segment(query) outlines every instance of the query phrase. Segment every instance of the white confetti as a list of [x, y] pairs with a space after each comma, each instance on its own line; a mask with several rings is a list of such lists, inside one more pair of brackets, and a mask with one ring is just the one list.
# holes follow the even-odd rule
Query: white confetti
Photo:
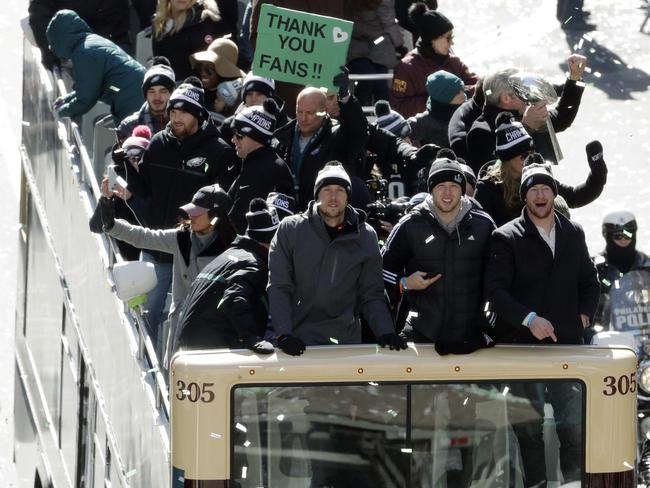
[[235, 425], [236, 429], [240, 430], [242, 432], [246, 433], [247, 431], [247, 430], [246, 426], [245, 426], [240, 423], [238, 423]]
[[211, 434], [210, 432], [210, 437], [214, 439], [221, 439], [222, 437], [222, 435], [217, 433], [212, 432]]
[[335, 338], [330, 337], [329, 339], [330, 341], [331, 342], [335, 344], [339, 344], [339, 341]]
[[243, 466], [242, 468], [242, 472], [241, 477], [242, 479], [246, 479], [247, 473], [247, 466]]
[[284, 420], [285, 416], [284, 414], [281, 414], [277, 415], [276, 419], [280, 422], [282, 422]]
[[31, 125], [30, 122], [24, 121], [22, 121], [22, 125], [28, 127]]
[[412, 448], [401, 448], [401, 452], [407, 454], [411, 454], [413, 452]]
[[374, 40], [374, 44], [377, 45], [384, 41], [384, 36], [381, 36], [379, 37]]
[[125, 478], [128, 479], [132, 477], [137, 473], [137, 469], [134, 469], [126, 473], [125, 474]]
[[109, 89], [113, 91], [118, 92], [120, 91], [120, 89], [112, 85], [108, 87], [110, 88]]
[[249, 440], [246, 440], [243, 444], [243, 446], [247, 448], [248, 447], [252, 444], [251, 443]]
[[505, 386], [502, 392], [502, 396], [506, 397], [509, 391], [509, 387], [507, 386]]

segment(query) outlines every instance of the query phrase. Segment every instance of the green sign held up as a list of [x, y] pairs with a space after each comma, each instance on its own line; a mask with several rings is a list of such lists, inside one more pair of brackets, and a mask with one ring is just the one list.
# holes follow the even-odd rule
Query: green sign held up
[[346, 62], [347, 54], [352, 32], [353, 23], [345, 20], [282, 8], [263, 3], [260, 13], [257, 40], [252, 70], [257, 75], [294, 83], [333, 89], [332, 80]]

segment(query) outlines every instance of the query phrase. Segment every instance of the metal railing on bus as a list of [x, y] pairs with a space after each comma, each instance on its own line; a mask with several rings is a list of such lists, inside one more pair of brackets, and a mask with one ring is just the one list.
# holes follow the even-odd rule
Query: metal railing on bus
[[[350, 74], [348, 79], [352, 82], [359, 81], [372, 81], [385, 80], [388, 82], [393, 79], [393, 74], [392, 70], [388, 70], [390, 71], [386, 73], [368, 74]], [[374, 122], [375, 112], [374, 106], [363, 106], [362, 108], [364, 113], [369, 119], [370, 122]]]
[[[130, 316], [138, 338], [137, 358], [141, 363], [145, 375], [151, 375], [155, 405], [157, 409], [161, 409], [166, 419], [169, 420], [170, 408], [168, 390], [160, 360], [157, 356], [154, 346], [147, 332], [147, 317], [141, 310], [128, 308], [125, 304], [126, 316]], [[55, 112], [54, 117], [64, 124], [71, 136], [69, 142], [72, 154], [77, 160], [80, 181], [88, 187], [94, 199], [91, 203], [95, 206], [101, 195], [100, 184], [97, 179], [97, 168], [89, 154], [79, 125], [73, 120], [68, 118], [59, 119]], [[114, 264], [125, 261], [120, 253], [116, 240], [104, 235], [106, 258], [105, 266], [112, 272]], [[55, 66], [54, 74], [58, 96], [65, 96], [67, 91], [61, 71]]]

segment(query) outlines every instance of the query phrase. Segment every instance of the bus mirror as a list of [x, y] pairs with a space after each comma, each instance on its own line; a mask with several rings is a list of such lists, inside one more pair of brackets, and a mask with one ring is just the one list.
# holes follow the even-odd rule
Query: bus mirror
[[150, 263], [142, 261], [130, 261], [117, 263], [113, 266], [113, 274], [117, 296], [123, 301], [127, 302], [130, 307], [133, 308], [144, 303], [147, 293], [156, 287], [157, 282], [154, 265]]

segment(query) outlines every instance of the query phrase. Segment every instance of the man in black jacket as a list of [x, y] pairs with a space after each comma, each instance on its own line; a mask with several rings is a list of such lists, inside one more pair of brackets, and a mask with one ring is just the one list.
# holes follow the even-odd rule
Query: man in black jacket
[[339, 89], [340, 113], [338, 125], [334, 125], [326, 110], [326, 95], [318, 88], [310, 87], [303, 89], [298, 95], [296, 105], [296, 119], [276, 131], [274, 135], [280, 141], [276, 151], [288, 164], [294, 177], [299, 209], [304, 210], [313, 197], [312, 193], [318, 172], [328, 161], [337, 160], [341, 162], [350, 176], [356, 176], [364, 172], [359, 163], [365, 148], [368, 136], [367, 121], [360, 104], [349, 92], [347, 70], [334, 77], [334, 83]]
[[250, 202], [253, 198], [266, 198], [270, 192], [279, 192], [294, 197], [293, 177], [287, 165], [269, 145], [276, 125], [277, 104], [271, 99], [266, 99], [262, 106], [258, 105], [247, 107], [238, 113], [232, 122], [233, 135], [232, 140], [237, 154], [242, 160], [242, 168], [241, 172], [229, 190], [229, 194], [233, 202], [230, 212], [230, 217], [239, 234], [243, 234], [246, 229], [247, 223], [245, 216]]
[[416, 342], [435, 342], [438, 353], [467, 353], [491, 343], [481, 331], [481, 325], [485, 321], [483, 293], [483, 272], [490, 235], [495, 227], [492, 219], [465, 196], [466, 177], [458, 162], [445, 158], [438, 158], [431, 165], [427, 182], [430, 195], [395, 226], [382, 249], [384, 283], [394, 308], [407, 307], [409, 313], [403, 333]]
[[[532, 164], [524, 168], [520, 192], [526, 206], [521, 216], [499, 228], [493, 233], [486, 273], [486, 294], [498, 318], [495, 333], [497, 342], [536, 344], [582, 344], [583, 332], [593, 317], [599, 300], [599, 286], [594, 265], [590, 260], [583, 230], [576, 224], [554, 211], [554, 201], [558, 189], [547, 165]], [[560, 455], [561, 467], [565, 482], [580, 480], [581, 432], [580, 414], [582, 400], [570, 382], [548, 383], [544, 391], [522, 386], [522, 394], [529, 399], [537, 417], [513, 425], [522, 453], [526, 486], [545, 486], [546, 478], [543, 435], [544, 405], [548, 400], [553, 406], [557, 432], [561, 444]]]
[[517, 95], [512, 87], [510, 77], [518, 72], [514, 69], [505, 69], [486, 76], [483, 82], [485, 101], [482, 114], [476, 119], [467, 133], [468, 164], [478, 173], [482, 165], [494, 158], [495, 144], [496, 118], [503, 110], [515, 113], [532, 135], [537, 149], [547, 160], [555, 161], [555, 157], [548, 134], [544, 130], [546, 122], [549, 118], [556, 132], [563, 131], [570, 127], [576, 117], [584, 90], [584, 83], [579, 82], [586, 67], [586, 57], [574, 53], [568, 59], [570, 73], [556, 107], [548, 112], [544, 101], [529, 105]]
[[217, 257], [202, 270], [193, 283], [182, 310], [178, 337], [174, 341], [173, 350], [211, 348], [247, 348], [259, 353], [268, 354], [273, 352], [273, 345], [263, 340], [268, 318], [268, 310], [265, 290], [268, 276], [268, 254], [269, 244], [279, 224], [279, 219], [274, 209], [269, 209], [265, 201], [258, 198], [252, 201], [246, 217], [248, 224], [246, 235], [237, 237], [229, 249]]
[[[209, 121], [207, 112], [203, 107], [203, 91], [199, 79], [189, 78], [172, 93], [167, 108], [171, 121], [164, 130], [155, 134], [143, 156], [138, 172], [133, 171], [124, 176], [132, 193], [150, 200], [144, 223], [148, 228], [163, 229], [173, 227], [178, 221], [178, 207], [191, 200], [198, 188], [217, 183], [223, 189], [229, 188], [235, 178], [239, 164], [233, 149], [219, 137], [216, 127]], [[158, 279], [156, 291], [149, 294], [147, 304], [152, 324], [161, 320], [166, 295], [171, 283], [171, 257], [163, 252], [144, 253], [144, 258], [155, 265]]]

